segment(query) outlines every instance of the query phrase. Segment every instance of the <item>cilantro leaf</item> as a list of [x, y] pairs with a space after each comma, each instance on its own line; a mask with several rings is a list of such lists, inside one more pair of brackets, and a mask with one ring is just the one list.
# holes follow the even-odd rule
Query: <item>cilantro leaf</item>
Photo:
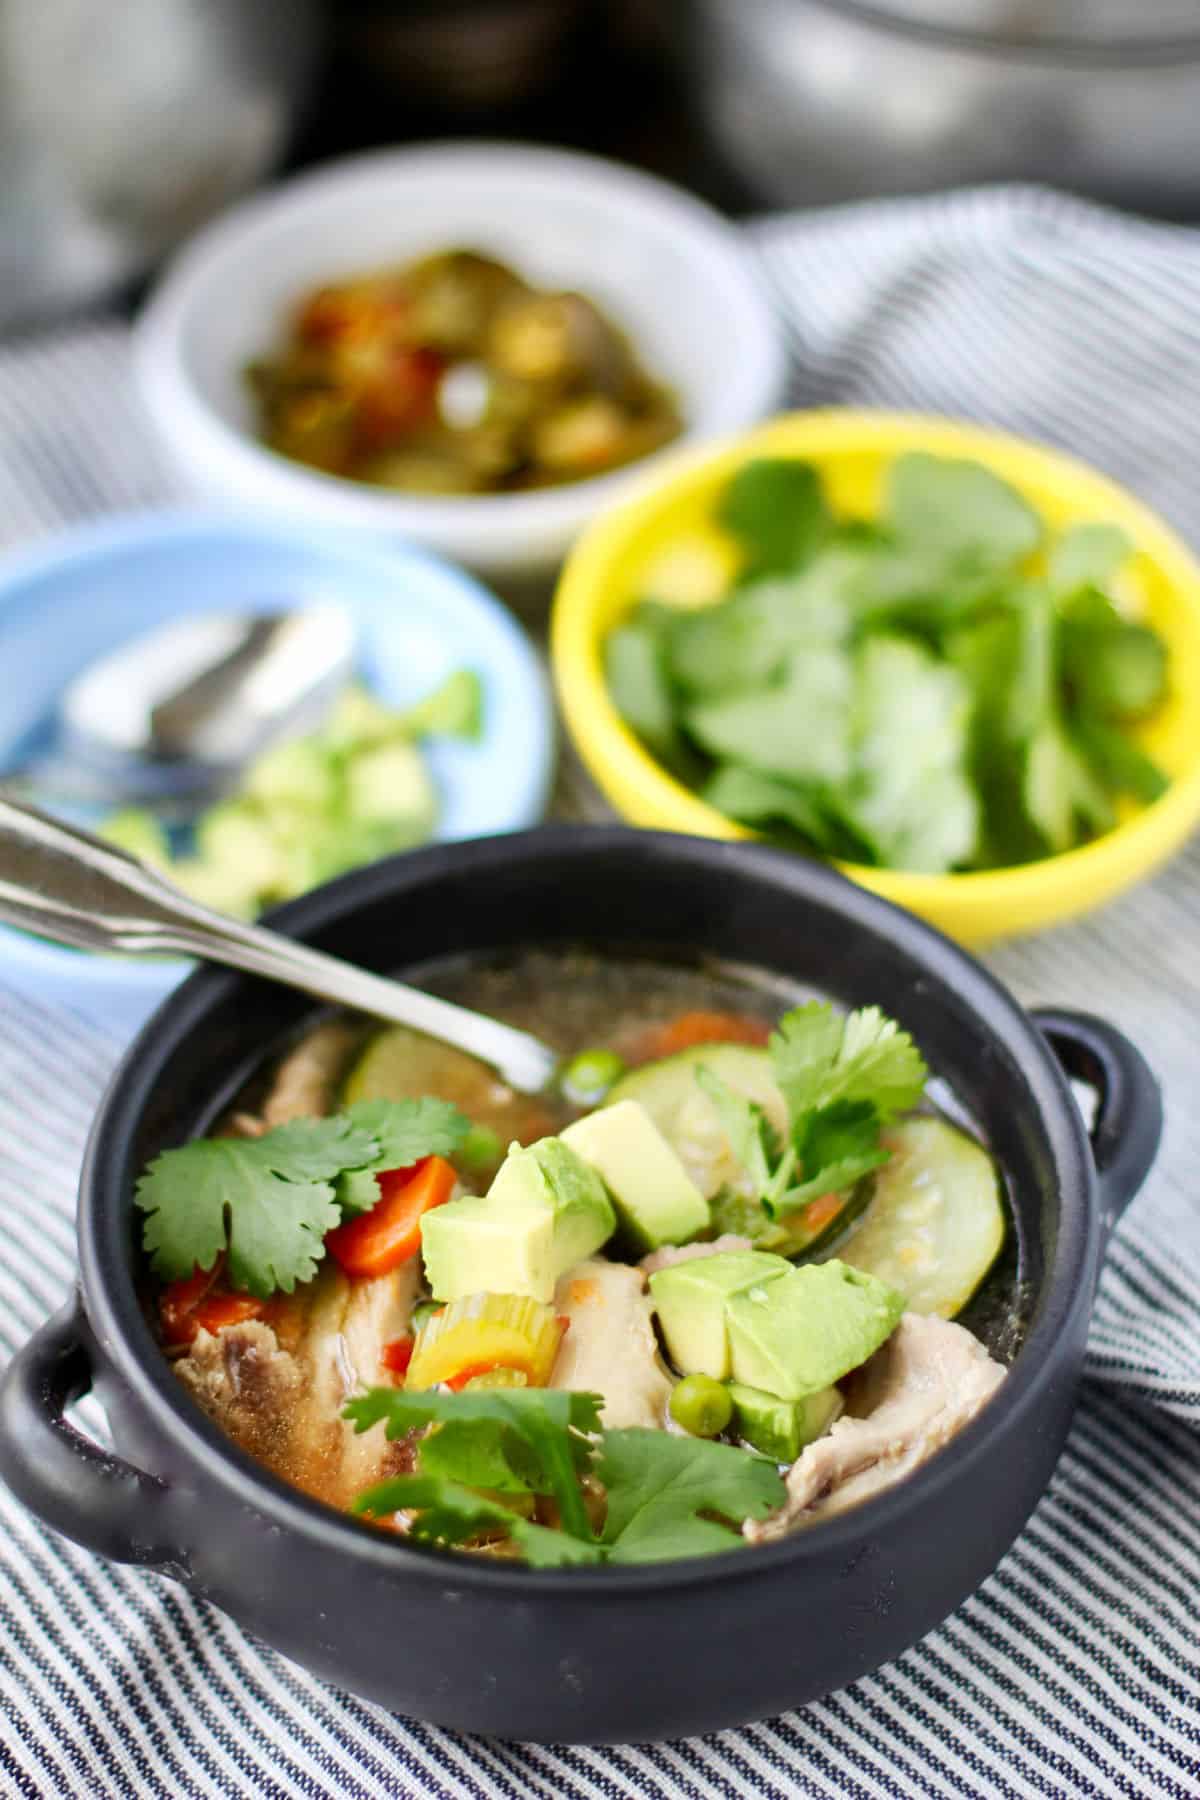
[[801, 573], [760, 578], [739, 588], [727, 600], [681, 613], [667, 639], [667, 660], [671, 676], [681, 689], [697, 698], [715, 697], [775, 680], [791, 655], [802, 649], [839, 644], [848, 636], [850, 618], [844, 592], [846, 559], [856, 563], [850, 552], [833, 549]]
[[1044, 532], [1038, 515], [1015, 489], [980, 463], [917, 452], [899, 456], [890, 469], [885, 514], [897, 536], [964, 568], [989, 569], [1016, 565], [1038, 548]]
[[826, 503], [818, 471], [811, 465], [795, 459], [767, 458], [751, 460], [739, 470], [725, 490], [717, 509], [717, 520], [742, 543], [749, 569], [756, 572], [793, 569], [807, 560], [830, 536], [835, 525]]
[[359, 1124], [343, 1113], [326, 1118], [299, 1118], [274, 1128], [256, 1140], [245, 1140], [254, 1146], [255, 1154], [278, 1175], [287, 1180], [329, 1181], [345, 1169], [369, 1163], [378, 1151], [376, 1141], [369, 1128]]
[[[382, 1421], [389, 1440], [426, 1425], [455, 1421], [501, 1428], [521, 1441], [515, 1452], [503, 1438], [492, 1437], [490, 1455], [496, 1450], [533, 1490], [556, 1499], [565, 1528], [586, 1539], [592, 1535], [578, 1480], [579, 1472], [587, 1467], [592, 1450], [587, 1437], [599, 1429], [600, 1396], [556, 1390], [480, 1390], [455, 1394], [374, 1387], [346, 1404], [343, 1415], [361, 1432]], [[468, 1473], [475, 1468], [475, 1453], [461, 1442], [456, 1452], [454, 1442], [439, 1453], [442, 1476], [462, 1475], [464, 1462], [454, 1465], [455, 1454], [464, 1459]]]
[[470, 1130], [470, 1123], [456, 1107], [441, 1099], [424, 1097], [399, 1100], [371, 1099], [358, 1102], [347, 1108], [346, 1118], [369, 1137], [374, 1151], [358, 1166], [345, 1165], [336, 1185], [336, 1197], [344, 1218], [352, 1218], [375, 1207], [381, 1193], [375, 1176], [386, 1171], [407, 1168], [427, 1155], [450, 1156], [463, 1144]]
[[232, 1287], [266, 1298], [279, 1289], [288, 1293], [313, 1278], [324, 1255], [324, 1235], [341, 1221], [332, 1186], [326, 1183], [290, 1181], [267, 1173], [238, 1191], [237, 1201], [230, 1204], [227, 1270]]
[[921, 1096], [928, 1070], [910, 1035], [875, 1006], [840, 1015], [828, 1003], [812, 1001], [793, 1009], [783, 1017], [769, 1044], [775, 1078], [796, 1121], [836, 1100], [865, 1100], [873, 1103], [881, 1123], [914, 1106]]
[[743, 767], [735, 763], [721, 765], [702, 791], [702, 797], [713, 807], [729, 816], [750, 824], [778, 821], [792, 828], [819, 848], [830, 849], [830, 823], [820, 804], [817, 788]]
[[[227, 1252], [231, 1285], [264, 1298], [278, 1289], [288, 1292], [312, 1277], [323, 1254], [323, 1236], [341, 1220], [331, 1184], [305, 1178], [305, 1170], [327, 1166], [328, 1158], [314, 1137], [296, 1157], [278, 1153], [270, 1132], [258, 1140], [200, 1140], [158, 1156], [138, 1183], [134, 1203], [145, 1213], [144, 1244], [156, 1273], [166, 1281], [189, 1277], [195, 1268], [211, 1268], [221, 1253]], [[294, 1149], [297, 1140], [294, 1134], [287, 1141]]]
[[880, 1141], [882, 1125], [917, 1102], [928, 1072], [910, 1037], [874, 1007], [840, 1017], [828, 1003], [812, 1002], [785, 1015], [770, 1045], [775, 1077], [788, 1105], [790, 1142], [781, 1144], [760, 1106], [734, 1091], [705, 1065], [696, 1066], [695, 1079], [714, 1105], [734, 1159], [745, 1172], [752, 1196], [727, 1194], [714, 1201], [714, 1221], [720, 1230], [748, 1236], [763, 1247], [805, 1246], [806, 1239], [790, 1224], [781, 1234], [775, 1227], [818, 1197], [848, 1190], [889, 1159]]
[[1068, 851], [1076, 842], [1080, 822], [1089, 833], [1111, 829], [1115, 816], [1107, 793], [1055, 717], [1049, 717], [1028, 743], [1024, 766], [1021, 792], [1026, 814], [1052, 852]]
[[134, 1203], [146, 1214], [142, 1238], [156, 1274], [166, 1281], [188, 1278], [196, 1268], [210, 1269], [227, 1245], [226, 1209], [231, 1195], [244, 1179], [246, 1164], [243, 1140], [201, 1140], [155, 1158], [137, 1184]]
[[769, 1044], [775, 1078], [788, 1106], [793, 1144], [802, 1181], [782, 1189], [778, 1180], [763, 1193], [764, 1208], [775, 1219], [792, 1212], [822, 1194], [842, 1192], [888, 1159], [880, 1143], [880, 1128], [898, 1113], [910, 1109], [922, 1095], [928, 1070], [911, 1037], [877, 1008], [861, 1009], [840, 1017], [828, 1003], [811, 1002], [786, 1014]]
[[732, 1446], [639, 1428], [605, 1431], [596, 1472], [607, 1493], [607, 1514], [602, 1538], [612, 1563], [656, 1562], [735, 1549], [742, 1541], [739, 1527], [745, 1518], [761, 1519], [783, 1503], [786, 1489], [775, 1465]]
[[[419, 1445], [420, 1473], [384, 1480], [355, 1497], [353, 1512], [381, 1517], [399, 1509], [411, 1513], [410, 1540], [454, 1546], [487, 1534], [510, 1538], [533, 1566], [574, 1563], [662, 1561], [738, 1547], [742, 1520], [763, 1517], [783, 1502], [785, 1487], [774, 1465], [741, 1449], [645, 1429], [603, 1431], [597, 1438], [600, 1397], [552, 1390], [483, 1391], [439, 1394], [373, 1388], [344, 1410], [360, 1431], [382, 1421], [389, 1437], [428, 1423], [436, 1427]], [[553, 1492], [563, 1525], [557, 1530], [533, 1523], [494, 1498], [495, 1493]], [[597, 1540], [583, 1504], [579, 1477], [589, 1470], [599, 1477], [607, 1493], [605, 1529]], [[513, 1466], [513, 1446], [503, 1434], [519, 1435], [532, 1479]], [[543, 1486], [549, 1465], [566, 1470], [573, 1506], [565, 1485]]]
[[795, 1132], [801, 1171], [808, 1172], [805, 1179], [784, 1191], [764, 1196], [764, 1207], [770, 1216], [780, 1220], [804, 1208], [812, 1201], [827, 1194], [838, 1194], [856, 1186], [864, 1177], [887, 1162], [890, 1154], [880, 1144], [880, 1118], [876, 1107], [868, 1101], [840, 1099], [808, 1115]]
[[421, 1441], [419, 1455], [421, 1472], [496, 1492], [526, 1494], [540, 1491], [544, 1481], [539, 1464], [529, 1449], [528, 1443], [507, 1425], [496, 1420], [449, 1418], [427, 1434]]
[[1085, 523], [1071, 528], [1061, 535], [1050, 551], [1047, 566], [1047, 578], [1056, 593], [1068, 595], [1083, 587], [1104, 587], [1133, 553], [1133, 543], [1121, 528], [1107, 523]]
[[792, 655], [776, 685], [690, 705], [683, 715], [688, 732], [710, 753], [790, 780], [836, 782], [848, 776], [850, 764], [850, 718], [853, 695], [853, 664], [839, 648], [816, 647]]
[[232, 1286], [264, 1298], [312, 1279], [324, 1254], [324, 1235], [352, 1213], [370, 1208], [380, 1195], [373, 1171], [408, 1166], [428, 1154], [449, 1154], [466, 1136], [468, 1121], [444, 1100], [366, 1101], [328, 1119], [296, 1119], [256, 1138], [199, 1140], [159, 1155], [136, 1184], [135, 1204], [144, 1213], [143, 1242], [156, 1274], [168, 1282], [190, 1276], [195, 1268], [210, 1269], [224, 1253]]
[[1150, 757], [1115, 727], [1087, 718], [1075, 721], [1072, 733], [1076, 746], [1086, 757], [1097, 778], [1113, 793], [1128, 792], [1144, 804], [1150, 804], [1160, 798], [1169, 786], [1166, 777]]
[[842, 790], [843, 808], [854, 830], [876, 847], [878, 860], [887, 866], [939, 874], [970, 861], [979, 836], [979, 802], [966, 768], [970, 701], [969, 686], [959, 671], [915, 643], [900, 637], [876, 636], [864, 645], [858, 661], [854, 713], [855, 769]]
[[1134, 719], [1150, 711], [1163, 697], [1166, 686], [1166, 648], [1161, 638], [1150, 628], [1123, 618], [1108, 598], [1093, 589], [1083, 589], [1063, 612], [1060, 635], [1063, 675], [1075, 705], [1082, 711], [1103, 718]]
[[486, 1534], [509, 1537], [519, 1546], [531, 1567], [601, 1562], [605, 1554], [600, 1544], [528, 1520], [468, 1487], [444, 1477], [423, 1474], [389, 1478], [355, 1497], [350, 1509], [359, 1515], [384, 1516], [401, 1509], [415, 1512], [407, 1534], [410, 1541], [454, 1546]]
[[370, 1167], [379, 1171], [406, 1168], [429, 1155], [451, 1156], [460, 1147], [470, 1129], [470, 1122], [452, 1103], [433, 1097], [397, 1100], [367, 1099], [351, 1105], [345, 1115], [353, 1125], [377, 1140], [376, 1153], [359, 1163], [344, 1162], [343, 1167]]
[[674, 766], [682, 750], [675, 719], [674, 702], [667, 679], [661, 633], [653, 627], [644, 607], [630, 620], [615, 628], [605, 641], [605, 670], [608, 687], [617, 711], [647, 747], [669, 767]]
[[761, 1106], [738, 1093], [705, 1065], [698, 1065], [694, 1072], [696, 1082], [713, 1102], [733, 1155], [749, 1177], [760, 1205], [770, 1217], [774, 1199], [786, 1189], [795, 1167], [796, 1157], [793, 1147], [783, 1145]]

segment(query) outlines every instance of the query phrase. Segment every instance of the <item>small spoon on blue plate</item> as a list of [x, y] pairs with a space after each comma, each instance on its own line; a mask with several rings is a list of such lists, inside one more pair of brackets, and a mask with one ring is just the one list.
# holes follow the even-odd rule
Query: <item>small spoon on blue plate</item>
[[183, 820], [234, 786], [243, 767], [271, 743], [316, 726], [352, 673], [355, 650], [354, 630], [348, 615], [337, 606], [317, 604], [281, 611], [253, 613], [198, 613], [172, 621], [121, 646], [77, 675], [62, 693], [51, 743], [41, 754], [3, 778], [2, 789], [13, 796], [85, 807], [142, 806]]

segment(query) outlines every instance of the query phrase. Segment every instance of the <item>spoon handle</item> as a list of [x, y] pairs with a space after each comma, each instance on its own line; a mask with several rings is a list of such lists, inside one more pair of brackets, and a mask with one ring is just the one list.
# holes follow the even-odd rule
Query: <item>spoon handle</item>
[[413, 1028], [463, 1050], [490, 1065], [518, 1092], [539, 1092], [556, 1070], [556, 1054], [533, 1036], [388, 978], [378, 976], [263, 928], [231, 920], [190, 899], [160, 875], [115, 846], [27, 806], [0, 797], [0, 921], [77, 948], [138, 955], [180, 953], [262, 975], [326, 1000]]

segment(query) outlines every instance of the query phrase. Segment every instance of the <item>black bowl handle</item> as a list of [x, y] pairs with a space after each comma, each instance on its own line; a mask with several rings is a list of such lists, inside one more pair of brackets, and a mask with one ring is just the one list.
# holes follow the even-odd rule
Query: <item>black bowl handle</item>
[[44, 1522], [79, 1543], [115, 1561], [162, 1567], [179, 1564], [179, 1550], [167, 1543], [164, 1484], [110, 1454], [76, 1430], [64, 1417], [64, 1410], [92, 1387], [95, 1348], [77, 1296], [44, 1324], [14, 1357], [0, 1379], [0, 1476], [19, 1499]]
[[1089, 1014], [1038, 1008], [1031, 1015], [1068, 1074], [1094, 1088], [1098, 1102], [1090, 1133], [1104, 1225], [1109, 1231], [1142, 1185], [1155, 1159], [1162, 1133], [1163, 1111], [1159, 1084], [1139, 1051], [1122, 1033], [1106, 1021]]

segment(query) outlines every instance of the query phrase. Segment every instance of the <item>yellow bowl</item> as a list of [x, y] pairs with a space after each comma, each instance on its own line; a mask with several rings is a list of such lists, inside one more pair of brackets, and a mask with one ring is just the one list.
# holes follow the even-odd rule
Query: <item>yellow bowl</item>
[[551, 634], [554, 675], [564, 718], [583, 761], [617, 811], [636, 824], [725, 839], [752, 838], [756, 833], [718, 812], [667, 773], [626, 728], [608, 695], [601, 650], [608, 631], [645, 594], [695, 605], [717, 598], [737, 565], [737, 548], [712, 521], [715, 500], [734, 472], [751, 457], [787, 454], [818, 465], [835, 510], [873, 517], [878, 507], [882, 477], [896, 455], [914, 450], [978, 460], [1014, 485], [1055, 529], [1090, 520], [1115, 523], [1127, 533], [1137, 551], [1122, 579], [1124, 598], [1165, 637], [1169, 652], [1169, 696], [1139, 737], [1170, 778], [1167, 793], [1082, 848], [1007, 870], [935, 876], [839, 864], [851, 878], [972, 945], [1054, 924], [1097, 906], [1147, 874], [1179, 847], [1200, 819], [1200, 566], [1178, 537], [1144, 505], [1091, 468], [1047, 448], [935, 417], [834, 410], [786, 415], [724, 446], [677, 459], [661, 478], [589, 526], [569, 557], [555, 596]]

